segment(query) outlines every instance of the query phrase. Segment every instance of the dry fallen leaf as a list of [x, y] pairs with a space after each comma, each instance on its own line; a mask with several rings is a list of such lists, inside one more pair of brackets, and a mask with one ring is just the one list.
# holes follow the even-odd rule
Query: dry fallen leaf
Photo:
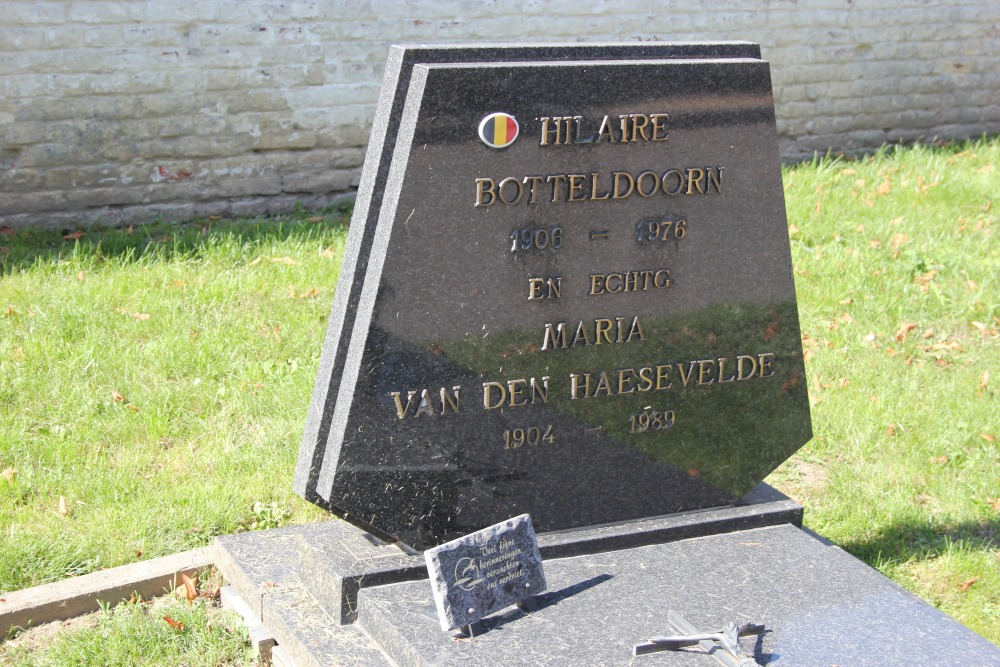
[[194, 580], [185, 574], [181, 573], [180, 577], [182, 582], [184, 593], [190, 605], [198, 596], [196, 585], [197, 576]]
[[888, 426], [887, 431], [889, 436], [895, 436], [896, 434], [897, 429], [895, 424], [892, 424]]
[[247, 264], [249, 265], [247, 266], [255, 266], [261, 262], [263, 258], [261, 257], [263, 256], [259, 256]]
[[123, 403], [125, 402], [125, 397], [117, 391], [112, 391], [112, 398], [114, 402]]
[[788, 231], [790, 236], [794, 236], [798, 234], [800, 230], [799, 229], [795, 224], [791, 224], [790, 226], [789, 224]]
[[287, 257], [272, 258], [271, 261], [278, 263], [289, 265], [297, 265], [299, 262], [291, 258], [286, 256]]
[[1000, 495], [996, 498], [987, 498], [987, 503], [992, 507], [994, 511], [1000, 513]]
[[839, 303], [841, 305], [848, 305], [853, 303], [854, 301], [853, 297], [847, 297], [847, 298], [840, 300]]
[[2, 476], [6, 479], [7, 483], [12, 484], [17, 474], [18, 470], [12, 467], [8, 467], [3, 470]]
[[323, 221], [325, 219], [321, 216], [314, 216], [306, 219], [307, 222], [314, 223], [318, 223]]
[[164, 615], [163, 620], [167, 622], [170, 627], [179, 632], [184, 632], [184, 627], [183, 623], [172, 618], [168, 615]]
[[335, 254], [332, 246], [330, 246], [325, 249], [321, 253], [324, 258], [334, 258]]
[[979, 379], [979, 383], [977, 391], [977, 396], [981, 397], [988, 386], [990, 377], [988, 369], [982, 372]]
[[881, 196], [887, 195], [891, 190], [891, 182], [889, 178], [886, 178], [880, 185], [877, 189], [877, 194]]
[[993, 443], [997, 440], [996, 439], [993, 435], [987, 433], [983, 433], [979, 435], [982, 439], [988, 442]]
[[979, 580], [979, 576], [975, 576], [962, 583], [959, 587], [959, 591], [966, 591], [974, 584]]
[[945, 455], [940, 455], [942, 456], [931, 457], [930, 461], [935, 464], [944, 464], [948, 462], [948, 457]]
[[908, 241], [908, 237], [904, 234], [895, 234], [892, 239], [891, 243], [893, 248], [895, 249], [906, 243]]
[[147, 321], [151, 316], [147, 313], [133, 313], [131, 316], [139, 321]]
[[63, 236], [63, 240], [73, 240], [82, 238], [86, 233], [82, 230], [77, 230], [69, 234]]
[[139, 412], [140, 411], [140, 407], [130, 403], [125, 406], [128, 410], [135, 412]]
[[58, 503], [57, 511], [59, 515], [64, 517], [68, 515], [69, 513], [67, 502], [64, 496], [60, 496]]
[[899, 327], [894, 338], [899, 342], [904, 342], [907, 337], [909, 332], [917, 327], [917, 324], [904, 322]]

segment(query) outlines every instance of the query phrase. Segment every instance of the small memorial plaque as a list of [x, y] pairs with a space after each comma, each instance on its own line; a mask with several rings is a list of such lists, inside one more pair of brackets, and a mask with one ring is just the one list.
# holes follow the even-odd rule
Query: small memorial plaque
[[428, 550], [424, 552], [439, 618], [444, 631], [470, 624], [490, 614], [544, 591], [546, 586], [541, 560], [530, 515], [524, 514]]

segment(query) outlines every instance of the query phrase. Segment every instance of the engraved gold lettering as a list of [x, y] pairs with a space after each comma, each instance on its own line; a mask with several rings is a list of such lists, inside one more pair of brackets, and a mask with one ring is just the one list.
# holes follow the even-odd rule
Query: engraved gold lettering
[[407, 391], [407, 401], [405, 407], [402, 405], [400, 392], [395, 391], [390, 393], [394, 400], [397, 411], [398, 418], [402, 420], [408, 412], [413, 399], [417, 392], [415, 390]]
[[431, 397], [429, 392], [427, 389], [423, 389], [421, 393], [420, 403], [414, 415], [414, 418], [418, 417], [423, 414], [434, 416], [436, 414], [431, 403]]
[[[507, 391], [503, 384], [492, 381], [487, 382], [483, 382], [483, 401], [484, 409], [489, 410], [497, 409], [503, 407], [507, 397]], [[492, 400], [495, 389], [500, 394], [496, 401]]]
[[609, 345], [612, 341], [609, 334], [612, 326], [612, 321], [608, 319], [597, 319], [595, 322], [595, 345], [600, 345], [602, 336]]
[[618, 369], [618, 394], [628, 394], [633, 393], [637, 390], [631, 384], [634, 378], [635, 372], [632, 368]]
[[475, 207], [487, 207], [495, 203], [496, 199], [495, 183], [493, 179], [487, 178], [476, 178], [477, 192]]
[[[737, 358], [737, 381], [742, 381], [747, 380], [753, 377], [757, 370], [757, 361], [753, 356], [745, 355], [739, 355]], [[749, 372], [744, 372], [746, 367], [744, 362], [749, 362]]]
[[580, 321], [574, 336], [571, 346], [575, 346], [580, 344], [585, 345], [590, 345], [591, 342], [588, 336], [588, 332], [584, 322]]
[[[566, 322], [546, 323], [541, 350], [564, 349], [579, 346], [634, 342], [632, 340], [642, 341], [646, 338], [639, 317], [635, 315], [626, 330], [626, 325], [628, 321], [626, 317], [606, 318], [598, 318], [592, 322], [580, 320], [574, 329], [570, 329]], [[573, 338], [569, 339], [569, 332], [573, 331]]]
[[614, 136], [609, 116], [605, 115], [601, 123], [595, 143], [600, 143], [602, 138], [607, 137], [609, 143], [616, 143], [616, 140]]
[[708, 168], [706, 169], [709, 181], [706, 187], [706, 194], [711, 188], [710, 186], [714, 184], [717, 193], [722, 193], [722, 187], [721, 182], [723, 166], [719, 166], [715, 168]]
[[[571, 174], [567, 176], [569, 181], [568, 188], [568, 192], [567, 201], [585, 201], [586, 199], [583, 189], [586, 179], [585, 174]], [[575, 193], [580, 193], [579, 197], [574, 196]]]
[[[627, 198], [632, 194], [634, 187], [634, 179], [631, 174], [624, 172], [613, 172], [613, 199], [617, 200]], [[622, 193], [621, 187], [622, 176], [627, 181], [627, 189]]]
[[445, 387], [440, 388], [441, 408], [441, 413], [444, 414], [449, 406], [454, 413], [459, 413], [460, 395], [461, 386], [453, 386], [452, 389], [453, 394], [450, 394]]
[[650, 118], [652, 125], [652, 141], [666, 141], [670, 135], [667, 131], [668, 114], [663, 113], [661, 114], [651, 114]]
[[[642, 197], [647, 198], [653, 196], [657, 191], [660, 182], [658, 176], [652, 171], [645, 171], [640, 173], [636, 179], [636, 192]], [[651, 181], [648, 187], [644, 192], [643, 185], [643, 181]]]
[[549, 382], [550, 378], [549, 376], [542, 376], [540, 385], [534, 376], [530, 379], [531, 393], [531, 397], [530, 401], [532, 404], [536, 403], [536, 399], [542, 403], [548, 403]]
[[[661, 180], [661, 188], [664, 193], [669, 196], [675, 196], [681, 194], [685, 185], [685, 179], [683, 173], [677, 169], [670, 169], [663, 173]], [[672, 180], [677, 179], [677, 184], [676, 188], [671, 188], [668, 184], [668, 180]]]
[[687, 187], [686, 194], [690, 195], [693, 194], [693, 187], [697, 187], [697, 192], [704, 194], [703, 183], [705, 176], [705, 170], [700, 168], [687, 168]]
[[599, 376], [599, 380], [594, 390], [593, 396], [596, 397], [600, 391], [604, 391], [606, 396], [611, 396], [611, 386], [606, 372], [602, 371]]
[[554, 327], [552, 323], [547, 323], [543, 339], [542, 350], [568, 347], [567, 341], [566, 326], [566, 322], [561, 322]]
[[697, 384], [700, 386], [709, 385], [715, 382], [713, 375], [715, 367], [715, 361], [710, 359], [706, 360], [698, 360], [698, 380]]
[[687, 388], [689, 381], [693, 375], [694, 367], [697, 361], [690, 361], [687, 370], [686, 374], [683, 364], [677, 364], [678, 371], [683, 385]]
[[719, 368], [719, 384], [734, 382], [737, 376], [734, 375], [728, 378], [725, 378], [725, 365], [727, 360], [724, 358], [718, 358]]
[[555, 277], [543, 278], [537, 277], [529, 277], [529, 289], [528, 300], [537, 300], [555, 298], [560, 298], [561, 294], [561, 277]]
[[[623, 276], [619, 273], [613, 273], [607, 275], [605, 282], [607, 292], [622, 292], [622, 282]], [[612, 279], [617, 280], [616, 287], [612, 287], [611, 283]]]
[[[510, 205], [518, 203], [522, 199], [524, 192], [523, 185], [521, 181], [513, 177], [508, 177], [499, 182], [497, 196], [502, 203]], [[505, 187], [512, 184], [514, 188], [515, 197], [511, 198], [505, 197]]]
[[628, 335], [625, 340], [626, 343], [631, 342], [636, 335], [641, 343], [645, 338], [641, 325], [641, 323], [638, 316], [635, 316], [631, 325]]
[[593, 200], [603, 201], [609, 199], [610, 195], [608, 191], [604, 192], [603, 196], [598, 196], [598, 183], [599, 173], [595, 172], [591, 174], [591, 181], [592, 185], [590, 198]]
[[649, 391], [653, 388], [654, 384], [652, 376], [653, 368], [651, 367], [641, 367], [637, 374], [641, 382], [637, 389], [640, 392], [645, 392]]
[[517, 400], [522, 397], [522, 389], [527, 386], [527, 380], [523, 379], [507, 381], [508, 387], [509, 403], [510, 407], [516, 407], [523, 406], [528, 404], [528, 399], [524, 397], [521, 401]]
[[588, 398], [590, 391], [590, 381], [591, 373], [585, 373], [581, 374], [575, 373], [570, 373], [571, 397], [574, 400], [580, 398], [579, 392], [580, 388], [580, 381], [582, 377], [584, 382], [583, 389], [583, 397]]
[[548, 183], [552, 183], [552, 191], [551, 202], [554, 203], [561, 201], [559, 186], [566, 181], [568, 175], [558, 174], [547, 176], [545, 180]]
[[658, 391], [671, 388], [673, 386], [673, 382], [671, 381], [665, 384], [664, 383], [668, 378], [669, 373], [674, 367], [670, 365], [656, 365], [656, 390]]
[[[550, 128], [553, 119], [549, 117], [540, 117], [541, 125], [541, 137], [540, 146], [549, 146], [549, 138], [552, 131]], [[554, 131], [555, 132], [554, 143], [558, 144], [560, 139], [560, 127], [559, 120], [557, 117], [556, 119]]]
[[[774, 357], [774, 353], [763, 353], [758, 355], [759, 361], [759, 377], [762, 378], [770, 377], [774, 375], [774, 371], [771, 367]], [[771, 372], [766, 373], [767, 369]]]
[[630, 114], [632, 132], [630, 142], [637, 142], [637, 135], [641, 135], [643, 141], [648, 142], [649, 140], [646, 130], [649, 124], [649, 118], [644, 114]]
[[605, 292], [605, 276], [602, 274], [591, 274], [591, 288], [589, 294], [592, 295], [596, 295]]
[[669, 270], [660, 270], [655, 273], [654, 278], [654, 286], [658, 288], [664, 288], [670, 286], [670, 274]]
[[525, 176], [522, 183], [529, 186], [529, 195], [528, 204], [537, 204], [537, 185], [545, 180], [545, 176]]

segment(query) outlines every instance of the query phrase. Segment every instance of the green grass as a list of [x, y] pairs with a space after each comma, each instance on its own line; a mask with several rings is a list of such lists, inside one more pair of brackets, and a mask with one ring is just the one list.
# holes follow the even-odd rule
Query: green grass
[[[221, 222], [182, 226], [157, 225], [133, 231], [92, 231], [72, 241], [57, 233], [21, 232], [0, 237], [5, 252], [0, 280], [0, 515], [0, 591], [13, 590], [209, 543], [216, 534], [318, 519], [323, 513], [294, 496], [290, 483], [346, 232], [342, 212], [313, 223], [298, 219]], [[68, 514], [59, 513], [61, 496]]]
[[199, 598], [191, 604], [171, 596], [126, 602], [113, 607], [103, 607], [101, 611], [75, 622], [72, 629], [60, 631], [42, 627], [24, 633], [8, 644], [0, 644], [0, 665], [7, 667], [67, 667], [91, 665], [114, 665], [118, 667], [175, 667], [180, 664], [189, 667], [254, 667], [258, 661], [250, 646], [246, 626], [237, 614], [221, 610], [213, 599]]
[[965, 145], [887, 150], [857, 162], [824, 160], [788, 168], [784, 176], [799, 305], [805, 341], [815, 437], [808, 446], [769, 479], [804, 502], [808, 525], [993, 641], [1000, 643], [1000, 424], [1000, 404], [996, 389], [1000, 351], [1000, 258], [996, 241], [1000, 140]]
[[[290, 492], [291, 480], [346, 233], [343, 213], [330, 212], [317, 221], [304, 215], [265, 221], [216, 221], [187, 225], [153, 225], [133, 230], [91, 230], [76, 240], [51, 232], [0, 233], [0, 593], [205, 544], [219, 533], [318, 520], [325, 515]], [[1000, 139], [959, 146], [895, 148], [856, 162], [826, 159], [786, 168], [784, 177], [815, 438], [768, 480], [807, 505], [805, 523], [990, 639], [1000, 644], [1000, 402], [997, 398], [1000, 350], [1000, 265], [995, 240]]]

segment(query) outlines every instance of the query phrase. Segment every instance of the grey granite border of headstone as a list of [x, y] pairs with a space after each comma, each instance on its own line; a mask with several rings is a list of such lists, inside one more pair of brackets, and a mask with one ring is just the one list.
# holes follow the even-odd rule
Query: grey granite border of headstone
[[[332, 522], [286, 530], [300, 533], [294, 547], [304, 572], [309, 572], [308, 588], [322, 607], [342, 625], [357, 621], [357, 602], [359, 591], [363, 588], [428, 578], [423, 556], [407, 553], [398, 546], [385, 542], [345, 521]], [[538, 545], [543, 559], [584, 555], [786, 523], [801, 527], [803, 514], [802, 506], [766, 484], [762, 483], [743, 499], [744, 505], [703, 510], [626, 522], [538, 534]], [[219, 538], [222, 553], [230, 547], [239, 536]], [[230, 556], [227, 564], [236, 564]]]

